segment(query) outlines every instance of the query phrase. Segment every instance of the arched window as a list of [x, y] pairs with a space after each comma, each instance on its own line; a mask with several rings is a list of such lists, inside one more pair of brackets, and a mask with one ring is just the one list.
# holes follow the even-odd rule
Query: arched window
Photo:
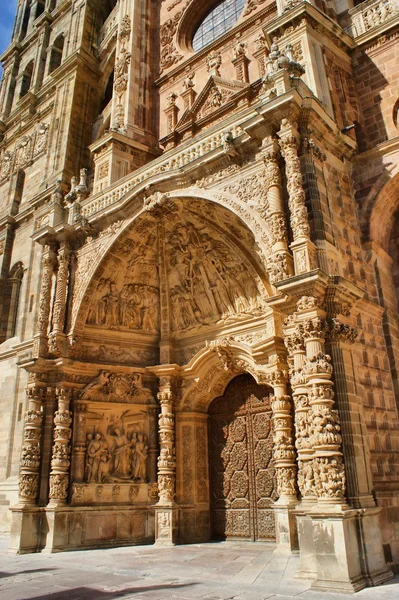
[[57, 0], [51, 0], [51, 2], [49, 4], [49, 11], [51, 12], [55, 9], [57, 4]]
[[195, 51], [198, 51], [211, 43], [233, 27], [240, 17], [247, 0], [223, 0], [207, 14], [195, 32], [192, 42], [192, 46]]
[[51, 49], [50, 56], [50, 60], [48, 73], [50, 74], [54, 71], [61, 65], [63, 53], [64, 45], [64, 37], [61, 33], [56, 39]]
[[20, 96], [20, 98], [24, 97], [29, 91], [31, 87], [34, 68], [34, 61], [30, 61], [26, 67], [25, 68], [22, 78]]
[[0, 343], [15, 336], [16, 332], [19, 302], [21, 284], [24, 273], [23, 262], [17, 262], [12, 268], [6, 281], [4, 287], [3, 306], [1, 318], [0, 339]]

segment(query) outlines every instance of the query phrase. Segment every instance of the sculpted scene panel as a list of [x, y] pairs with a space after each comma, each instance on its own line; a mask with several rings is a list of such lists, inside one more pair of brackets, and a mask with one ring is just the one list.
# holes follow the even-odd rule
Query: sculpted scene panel
[[251, 318], [264, 312], [264, 300], [267, 294], [262, 281], [254, 267], [244, 255], [240, 248], [240, 243], [248, 247], [248, 233], [236, 217], [220, 213], [209, 203], [192, 200], [189, 205], [181, 200], [169, 200], [166, 204], [149, 211], [135, 222], [130, 232], [124, 233], [112, 249], [99, 278], [90, 291], [91, 301], [86, 320], [87, 327], [111, 331], [130, 331], [136, 334], [157, 334], [161, 331], [172, 330], [176, 338], [181, 332], [194, 331], [209, 325]]

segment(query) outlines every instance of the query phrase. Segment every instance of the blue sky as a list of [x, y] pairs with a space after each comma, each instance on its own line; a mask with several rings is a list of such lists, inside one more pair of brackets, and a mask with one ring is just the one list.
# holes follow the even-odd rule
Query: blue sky
[[8, 46], [10, 42], [13, 24], [16, 12], [17, 0], [1, 0], [0, 15], [0, 53], [2, 53]]

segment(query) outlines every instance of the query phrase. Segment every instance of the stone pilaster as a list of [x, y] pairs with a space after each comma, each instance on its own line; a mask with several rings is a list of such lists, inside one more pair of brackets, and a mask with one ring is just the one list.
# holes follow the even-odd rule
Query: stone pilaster
[[74, 436], [73, 443], [72, 466], [72, 478], [73, 482], [80, 483], [84, 482], [85, 468], [86, 438], [87, 405], [87, 404], [83, 402], [77, 402], [74, 407], [74, 421], [73, 428]]
[[167, 126], [167, 132], [172, 133], [177, 125], [178, 117], [178, 108], [176, 104], [176, 101], [178, 97], [175, 93], [171, 92], [167, 98], [167, 105], [164, 112], [166, 118]]
[[50, 488], [49, 497], [51, 506], [65, 505], [68, 497], [69, 479], [71, 432], [72, 414], [70, 410], [69, 411], [72, 392], [68, 389], [58, 388], [56, 394], [58, 404], [54, 419], [54, 442], [52, 454], [50, 480]]
[[236, 57], [232, 61], [233, 64], [236, 70], [236, 79], [245, 83], [249, 83], [249, 65], [250, 61], [246, 55], [242, 53], [238, 53]]
[[56, 356], [61, 356], [63, 344], [65, 338], [64, 330], [65, 324], [67, 291], [68, 287], [69, 277], [70, 251], [64, 243], [59, 250], [57, 258], [58, 266], [52, 320], [52, 330], [49, 336], [49, 349], [50, 353]]
[[157, 465], [158, 445], [157, 426], [158, 416], [156, 407], [149, 409], [149, 427], [148, 450], [148, 482], [154, 484], [157, 480]]
[[315, 248], [310, 238], [310, 228], [304, 188], [298, 151], [300, 140], [299, 134], [294, 124], [283, 118], [281, 124], [281, 128], [278, 134], [280, 141], [281, 150], [285, 160], [288, 196], [288, 200], [290, 215], [290, 223], [294, 240], [290, 246], [294, 257], [295, 274], [302, 274], [317, 268]]
[[54, 271], [56, 254], [51, 246], [45, 246], [43, 251], [42, 262], [42, 267], [41, 284], [37, 322], [37, 326], [33, 349], [33, 358], [47, 356], [48, 336], [51, 302], [52, 282]]
[[159, 500], [156, 506], [156, 544], [161, 545], [174, 545], [177, 541], [177, 535], [178, 531], [177, 526], [178, 512], [175, 501], [176, 493], [176, 461], [175, 438], [175, 415], [174, 411], [175, 399], [175, 378], [171, 375], [165, 375], [160, 378], [160, 385], [158, 397], [161, 407], [161, 412], [159, 418], [160, 454], [158, 461], [158, 482]]

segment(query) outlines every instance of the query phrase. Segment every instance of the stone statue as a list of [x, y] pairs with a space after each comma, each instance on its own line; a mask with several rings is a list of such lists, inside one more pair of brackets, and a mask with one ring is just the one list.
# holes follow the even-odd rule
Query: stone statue
[[146, 478], [146, 464], [148, 451], [148, 447], [144, 440], [144, 437], [142, 433], [138, 433], [137, 437], [137, 441], [135, 447], [136, 456], [134, 476], [134, 480], [140, 480], [144, 481]]

